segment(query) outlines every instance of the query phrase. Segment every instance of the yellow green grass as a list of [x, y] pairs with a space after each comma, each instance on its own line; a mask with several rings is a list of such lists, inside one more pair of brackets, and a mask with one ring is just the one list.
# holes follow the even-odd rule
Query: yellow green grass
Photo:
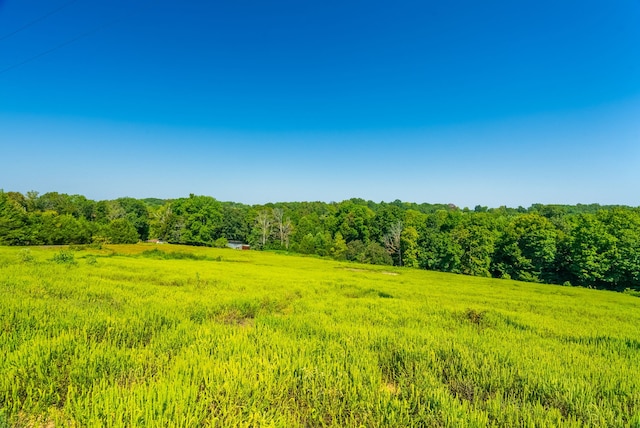
[[354, 264], [279, 254], [174, 246], [132, 245], [90, 249], [0, 247], [0, 426], [105, 426], [109, 427], [346, 426], [435, 427], [536, 426], [640, 427], [640, 298], [611, 292], [470, 277], [398, 268]]

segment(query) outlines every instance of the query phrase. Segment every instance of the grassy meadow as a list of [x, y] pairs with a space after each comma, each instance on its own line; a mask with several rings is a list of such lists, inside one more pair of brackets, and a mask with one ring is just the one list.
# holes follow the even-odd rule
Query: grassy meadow
[[544, 427], [549, 426], [640, 427], [640, 298], [612, 292], [481, 278], [383, 266], [362, 265], [274, 253], [162, 245], [140, 244], [100, 248], [37, 247], [31, 248], [0, 247], [0, 426], [129, 427], [268, 427], [360, 426], [371, 427]]

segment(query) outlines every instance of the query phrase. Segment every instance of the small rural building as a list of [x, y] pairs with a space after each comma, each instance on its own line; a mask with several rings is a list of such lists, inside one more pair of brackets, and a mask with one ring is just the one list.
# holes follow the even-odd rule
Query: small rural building
[[163, 241], [159, 239], [149, 239], [145, 242], [150, 243], [161, 244], [165, 244], [165, 241]]
[[250, 249], [250, 245], [240, 242], [242, 241], [230, 240], [227, 245], [230, 249], [231, 248], [239, 250], [248, 250]]

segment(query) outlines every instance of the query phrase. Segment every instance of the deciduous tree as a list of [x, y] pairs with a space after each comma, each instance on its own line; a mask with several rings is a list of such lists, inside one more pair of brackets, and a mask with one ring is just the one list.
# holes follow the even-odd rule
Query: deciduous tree
[[395, 257], [398, 265], [402, 267], [402, 243], [403, 221], [397, 220], [389, 226], [387, 233], [383, 237], [383, 242], [386, 249], [392, 257]]

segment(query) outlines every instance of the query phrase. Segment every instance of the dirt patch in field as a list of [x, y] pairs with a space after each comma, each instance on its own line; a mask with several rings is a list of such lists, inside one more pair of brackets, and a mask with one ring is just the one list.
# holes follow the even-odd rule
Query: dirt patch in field
[[253, 326], [254, 324], [254, 319], [248, 318], [225, 317], [221, 320], [224, 324], [247, 328]]
[[384, 392], [386, 392], [393, 395], [397, 395], [399, 393], [399, 389], [397, 385], [391, 382], [387, 382], [382, 384], [380, 390]]

